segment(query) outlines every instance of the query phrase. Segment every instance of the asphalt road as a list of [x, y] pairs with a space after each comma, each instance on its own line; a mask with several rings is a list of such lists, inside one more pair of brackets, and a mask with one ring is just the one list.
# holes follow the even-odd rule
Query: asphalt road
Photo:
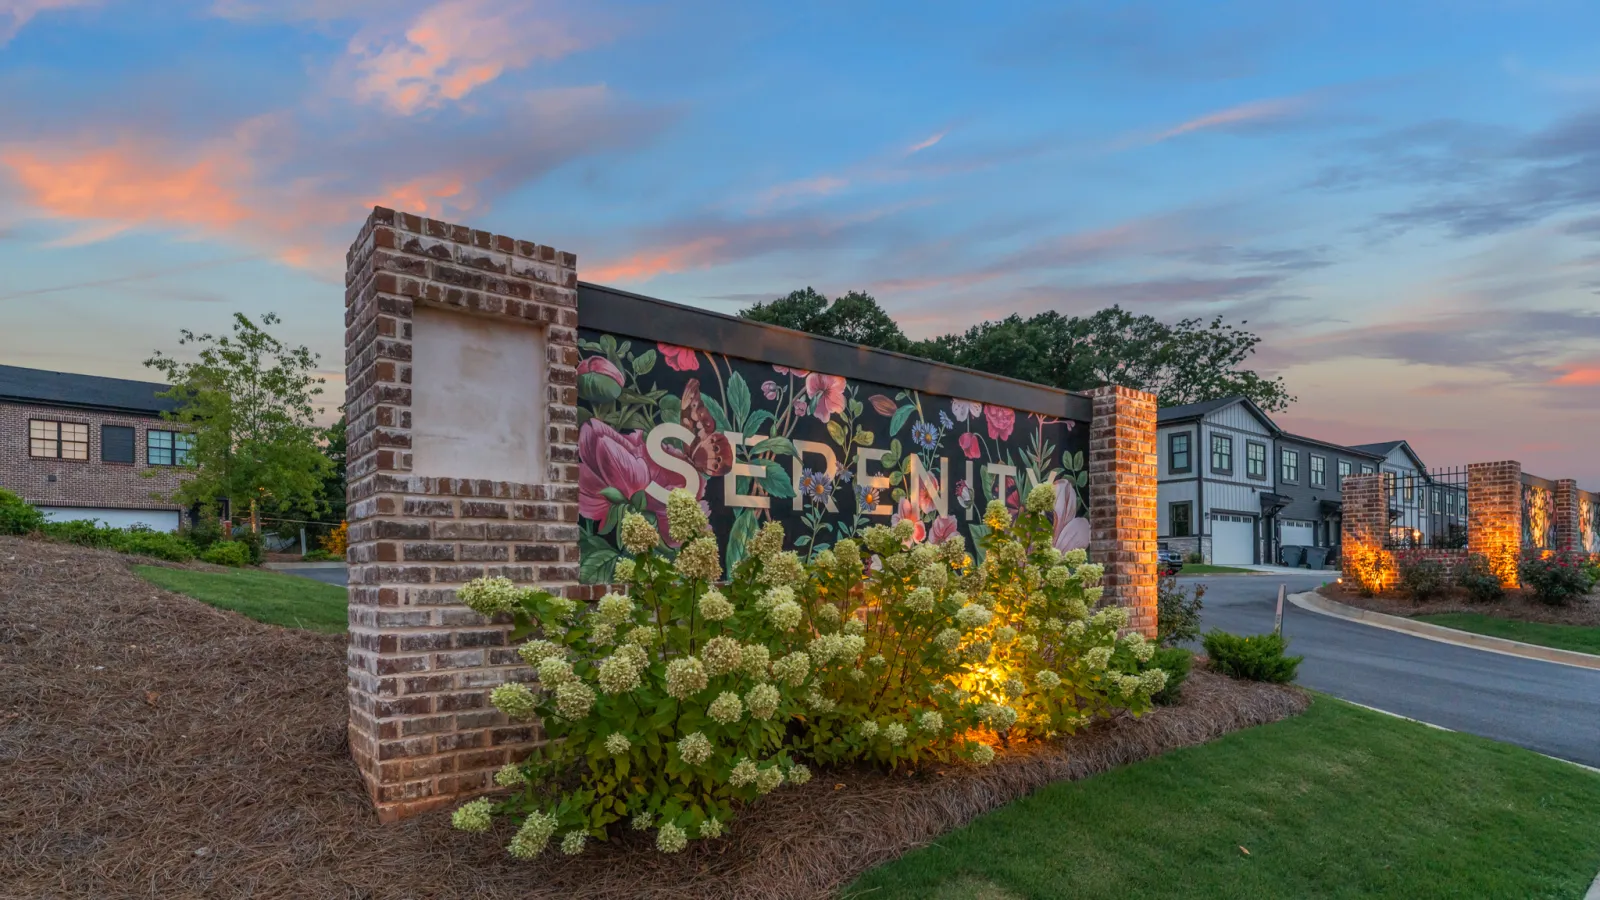
[[[1306, 657], [1297, 678], [1300, 684], [1347, 700], [1433, 724], [1525, 747], [1548, 755], [1600, 768], [1600, 671], [1518, 658], [1437, 642], [1326, 616], [1285, 604], [1284, 632], [1290, 639], [1290, 652]], [[1201, 623], [1205, 629], [1215, 627], [1243, 635], [1271, 631], [1278, 584], [1287, 584], [1290, 593], [1313, 589], [1329, 576], [1198, 576], [1179, 580], [1207, 584]], [[344, 568], [309, 568], [284, 571], [333, 584], [345, 584]]]
[[[1299, 684], [1348, 700], [1432, 724], [1526, 747], [1550, 756], [1600, 768], [1600, 671], [1520, 658], [1437, 642], [1322, 615], [1285, 603], [1284, 632], [1290, 639], [1290, 652], [1306, 657], [1299, 670]], [[1245, 635], [1272, 630], [1278, 584], [1287, 584], [1290, 594], [1318, 587], [1326, 577], [1264, 575], [1260, 576], [1199, 576], [1179, 581], [1207, 584], [1201, 624]]]

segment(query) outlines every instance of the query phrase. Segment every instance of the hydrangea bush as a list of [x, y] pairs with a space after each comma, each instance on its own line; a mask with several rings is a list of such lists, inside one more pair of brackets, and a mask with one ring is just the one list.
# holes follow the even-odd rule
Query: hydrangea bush
[[1103, 570], [1077, 551], [1062, 555], [1051, 546], [1053, 490], [1041, 485], [1014, 520], [1002, 502], [988, 508], [984, 563], [975, 563], [958, 534], [940, 545], [913, 544], [912, 523], [865, 529], [860, 542], [843, 540], [808, 563], [784, 547], [783, 527], [771, 521], [750, 541], [747, 558], [725, 574], [703, 508], [691, 493], [675, 490], [668, 498], [669, 549], [646, 516], [630, 512], [617, 527], [628, 558], [618, 562], [614, 580], [625, 589], [590, 606], [498, 579], [478, 579], [458, 592], [481, 615], [510, 615], [521, 657], [537, 672], [537, 682], [496, 687], [490, 701], [514, 721], [541, 721], [548, 742], [495, 777], [508, 796], [475, 800], [456, 810], [455, 825], [484, 832], [498, 815], [519, 823], [508, 850], [520, 859], [536, 856], [553, 842], [570, 854], [622, 827], [653, 831], [660, 851], [677, 853], [692, 839], [720, 837], [740, 807], [811, 775], [801, 758], [828, 765], [863, 760], [893, 768], [930, 758], [988, 764], [997, 742], [1067, 733], [1117, 707], [1141, 714], [1167, 682], [1164, 671], [1148, 666], [1154, 647], [1137, 634], [1120, 637], [1128, 612], [1119, 607], [1096, 610]]

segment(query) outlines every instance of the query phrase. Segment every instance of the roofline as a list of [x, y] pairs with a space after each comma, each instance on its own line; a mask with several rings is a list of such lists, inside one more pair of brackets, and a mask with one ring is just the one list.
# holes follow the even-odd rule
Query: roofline
[[1160, 409], [1157, 410], [1157, 422], [1158, 428], [1162, 426], [1180, 424], [1203, 420], [1205, 417], [1239, 403], [1247, 404], [1247, 409], [1267, 427], [1273, 436], [1283, 435], [1283, 431], [1267, 413], [1246, 396], [1235, 396], [1225, 403], [1203, 413], [1192, 414], [1174, 418], [1170, 418], [1163, 423], [1160, 418]]
[[1351, 455], [1377, 460], [1382, 460], [1383, 456], [1369, 451], [1359, 450], [1347, 445], [1343, 445], [1284, 431], [1279, 436], [1283, 438], [1299, 441], [1338, 451], [1345, 452]]
[[66, 400], [54, 400], [30, 397], [24, 397], [0, 394], [0, 403], [9, 403], [19, 405], [114, 413], [162, 420], [164, 410], [146, 407], [126, 407]]

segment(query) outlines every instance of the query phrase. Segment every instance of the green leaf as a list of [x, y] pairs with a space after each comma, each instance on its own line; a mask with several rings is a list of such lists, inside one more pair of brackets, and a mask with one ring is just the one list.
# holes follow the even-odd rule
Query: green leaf
[[858, 428], [854, 436], [854, 442], [861, 446], [870, 446], [874, 443], [875, 437], [874, 433], [863, 429]]
[[797, 455], [796, 449], [791, 441], [784, 437], [773, 437], [762, 441], [749, 449], [752, 454], [769, 453], [792, 456]]
[[764, 462], [766, 473], [762, 483], [770, 496], [779, 499], [792, 499], [794, 495], [791, 473], [788, 468], [775, 460], [768, 460]]
[[669, 394], [661, 398], [659, 405], [659, 413], [661, 422], [680, 423], [682, 418], [681, 409], [681, 399], [675, 395]]
[[615, 355], [617, 348], [617, 342], [614, 336], [607, 334], [602, 334], [600, 342], [601, 348], [606, 355], [611, 356]]
[[891, 418], [889, 426], [889, 433], [891, 437], [897, 434], [905, 424], [915, 409], [914, 405], [908, 404], [900, 407]]
[[721, 404], [714, 398], [702, 392], [701, 399], [706, 407], [711, 413], [719, 429], [724, 431], [731, 430], [727, 417]]
[[751, 396], [748, 386], [742, 375], [736, 371], [730, 375], [727, 387], [727, 397], [730, 417], [729, 421], [734, 429], [742, 429], [750, 410]]
[[742, 508], [736, 515], [730, 531], [725, 556], [727, 570], [730, 572], [746, 558], [746, 547], [749, 540], [755, 536], [759, 529], [757, 518], [753, 509]]
[[644, 375], [656, 366], [656, 352], [651, 349], [634, 357], [634, 375]]
[[585, 532], [580, 534], [579, 542], [580, 546], [580, 582], [587, 584], [601, 584], [610, 582], [619, 554], [609, 543], [596, 534]]
[[827, 431], [831, 440], [841, 447], [847, 446], [847, 433], [843, 424], [836, 420], [830, 420], [827, 424]]
[[1080, 470], [1084, 468], [1084, 455], [1082, 451], [1075, 451], [1072, 456], [1072, 462], [1069, 468], [1076, 470]]
[[621, 504], [627, 502], [627, 498], [616, 487], [608, 486], [602, 490], [600, 494], [613, 504]]
[[755, 435], [762, 425], [774, 418], [771, 411], [764, 409], [757, 409], [751, 413], [744, 423], [743, 432], [747, 437]]

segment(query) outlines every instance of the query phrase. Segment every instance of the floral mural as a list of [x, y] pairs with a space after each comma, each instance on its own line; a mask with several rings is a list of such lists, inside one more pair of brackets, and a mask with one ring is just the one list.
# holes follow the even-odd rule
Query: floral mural
[[1555, 526], [1556, 522], [1554, 493], [1550, 488], [1524, 482], [1523, 487], [1523, 547], [1531, 549], [1554, 549], [1556, 542]]
[[960, 533], [974, 549], [985, 530], [982, 511], [991, 499], [1002, 499], [1015, 510], [1035, 483], [1055, 484], [1054, 544], [1062, 551], [1089, 546], [1089, 526], [1085, 514], [1087, 423], [654, 342], [580, 329], [578, 379], [582, 581], [609, 583], [616, 562], [624, 557], [615, 530], [628, 509], [644, 512], [670, 544], [665, 497], [672, 488], [687, 488], [699, 498], [716, 531], [728, 569], [744, 558], [746, 543], [769, 517], [781, 521], [793, 547], [807, 557], [872, 524], [914, 523], [914, 541], [939, 544]]
[[1600, 554], [1600, 495], [1580, 491], [1579, 495], [1580, 537], [1580, 549], [1591, 554]]

